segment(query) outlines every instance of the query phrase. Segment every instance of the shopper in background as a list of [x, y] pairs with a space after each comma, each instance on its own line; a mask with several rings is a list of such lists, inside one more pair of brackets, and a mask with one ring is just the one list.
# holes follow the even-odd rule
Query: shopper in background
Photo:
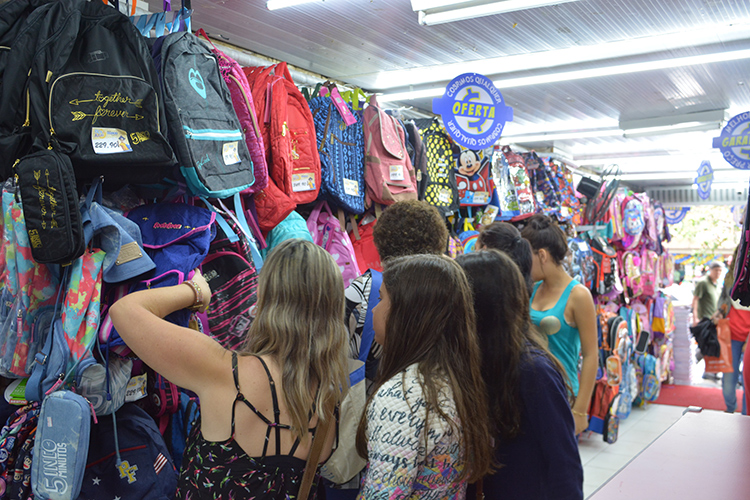
[[[334, 419], [334, 409], [346, 393], [349, 377], [346, 358], [347, 333], [342, 323], [344, 310], [344, 288], [340, 270], [331, 256], [321, 248], [307, 241], [292, 239], [284, 242], [271, 252], [260, 274], [257, 293], [257, 314], [241, 352], [229, 351], [203, 333], [177, 326], [162, 319], [172, 312], [192, 306], [204, 311], [210, 303], [211, 291], [198, 270], [190, 284], [145, 290], [126, 295], [112, 306], [110, 313], [115, 326], [129, 347], [149, 366], [177, 385], [195, 392], [201, 401], [201, 422], [188, 440], [176, 499], [250, 498], [274, 500], [297, 496], [316, 427]], [[335, 433], [330, 431], [319, 461], [330, 455]], [[309, 497], [316, 498], [314, 484]]]
[[480, 369], [480, 353], [476, 332], [471, 290], [463, 270], [447, 256], [417, 255], [387, 260], [380, 289], [380, 303], [372, 309], [376, 341], [383, 347], [378, 374], [357, 434], [357, 449], [361, 456], [369, 459], [359, 499], [464, 499], [467, 481], [476, 481], [492, 470], [492, 449], [485, 390]]
[[[380, 216], [373, 230], [373, 241], [383, 264], [394, 257], [420, 254], [442, 254], [445, 250], [448, 238], [448, 232], [443, 218], [435, 207], [424, 201], [409, 200], [394, 203], [385, 209]], [[345, 290], [346, 303], [345, 316], [350, 335], [350, 345], [352, 358], [358, 358], [362, 332], [364, 327], [371, 290], [371, 272], [368, 270], [352, 282]], [[377, 361], [380, 357], [383, 348], [376, 341], [372, 345], [367, 362], [367, 378], [373, 380], [377, 369]]]
[[[536, 214], [529, 219], [522, 232], [523, 237], [529, 241], [532, 249], [532, 280], [536, 281], [531, 298], [531, 319], [541, 333], [546, 334], [550, 350], [565, 368], [568, 382], [575, 400], [572, 409], [575, 421], [575, 433], [579, 434], [588, 427], [588, 409], [596, 377], [598, 358], [596, 315], [591, 292], [567, 274], [561, 264], [568, 252], [567, 238], [555, 220], [543, 214]], [[580, 378], [578, 372], [579, 360], [582, 354]]]
[[[483, 478], [483, 490], [486, 498], [578, 500], [582, 498], [583, 471], [575, 435], [575, 423], [570, 409], [563, 367], [542, 344], [529, 316], [529, 297], [521, 271], [509, 256], [496, 250], [483, 250], [458, 256], [456, 260], [463, 268], [472, 286], [479, 341], [482, 354], [482, 375], [487, 386], [490, 418], [495, 439], [495, 460], [500, 467], [494, 474]], [[471, 486], [466, 498], [475, 499], [477, 494]], [[527, 248], [529, 262], [532, 252]]]
[[524, 240], [516, 227], [506, 222], [494, 222], [490, 224], [482, 227], [476, 243], [475, 249], [480, 250], [484, 248], [493, 249], [505, 252], [508, 256], [512, 258], [520, 270], [526, 284], [528, 294], [530, 295], [533, 290], [533, 284], [531, 279], [532, 259], [532, 253], [528, 241]]
[[692, 308], [693, 316], [692, 325], [695, 326], [703, 319], [712, 317], [715, 313], [720, 292], [718, 281], [722, 271], [722, 266], [719, 262], [713, 261], [709, 264], [707, 274], [701, 279], [696, 282], [693, 294]]
[[[729, 321], [729, 326], [731, 334], [731, 348], [733, 371], [722, 373], [722, 389], [727, 412], [733, 414], [737, 406], [736, 388], [741, 376], [740, 366], [743, 355], [743, 349], [750, 333], [750, 307], [744, 307], [736, 300], [731, 299], [731, 289], [734, 283], [734, 268], [739, 249], [739, 244], [734, 252], [732, 259], [725, 276], [714, 317], [726, 317]], [[747, 407], [743, 390], [742, 405], [742, 414], [747, 415]]]

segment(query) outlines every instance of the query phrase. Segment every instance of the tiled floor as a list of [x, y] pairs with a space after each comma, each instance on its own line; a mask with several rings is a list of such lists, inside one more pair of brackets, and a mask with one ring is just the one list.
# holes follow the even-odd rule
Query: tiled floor
[[[579, 441], [579, 451], [584, 470], [584, 498], [588, 498], [599, 488], [681, 417], [685, 408], [681, 407], [649, 404], [644, 407], [633, 408], [628, 418], [620, 421], [617, 443], [610, 445], [604, 442], [600, 434], [583, 435]], [[702, 379], [704, 364], [702, 361], [695, 366], [692, 375], [692, 385], [715, 388], [721, 391], [721, 381]]]
[[661, 405], [646, 405], [648, 406], [633, 409], [627, 419], [621, 420], [617, 442], [611, 445], [604, 442], [600, 434], [583, 435], [579, 441], [579, 451], [584, 469], [584, 498], [588, 498], [593, 493], [651, 443], [663, 432], [681, 417], [684, 408], [680, 407]]

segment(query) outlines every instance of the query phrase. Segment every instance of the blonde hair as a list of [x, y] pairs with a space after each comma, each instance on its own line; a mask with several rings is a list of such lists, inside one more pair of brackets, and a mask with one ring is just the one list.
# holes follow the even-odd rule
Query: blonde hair
[[310, 412], [313, 406], [320, 420], [324, 422], [333, 419], [334, 409], [343, 398], [349, 387], [347, 356], [348, 335], [344, 320], [344, 288], [341, 273], [334, 259], [319, 246], [301, 239], [292, 239], [283, 242], [271, 252], [260, 273], [258, 285], [257, 313], [241, 353], [274, 357], [282, 370], [283, 397], [291, 417], [292, 430], [303, 442], [310, 436], [307, 431]]

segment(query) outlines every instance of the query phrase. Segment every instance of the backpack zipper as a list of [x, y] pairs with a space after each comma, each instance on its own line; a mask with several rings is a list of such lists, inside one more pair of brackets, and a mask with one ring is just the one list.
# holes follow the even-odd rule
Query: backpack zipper
[[250, 105], [249, 100], [245, 91], [241, 84], [237, 78], [231, 74], [226, 75], [234, 81], [242, 94], [249, 112], [252, 123], [256, 133], [256, 136], [260, 138], [261, 134], [256, 119], [254, 111]]
[[243, 140], [242, 133], [240, 129], [232, 130], [200, 129], [193, 129], [183, 124], [183, 128], [185, 131], [185, 136], [189, 139], [197, 140], [218, 141]]
[[[50, 125], [50, 131], [51, 135], [56, 135], [52, 123], [52, 116], [51, 112], [52, 106], [52, 98], [55, 85], [61, 80], [67, 77], [80, 75], [101, 77], [121, 79], [125, 78], [142, 81], [147, 85], [152, 88], [150, 84], [143, 78], [131, 75], [112, 75], [84, 72], [74, 72], [61, 75], [55, 79], [50, 88], [48, 103], [48, 118]], [[157, 132], [161, 133], [160, 123], [159, 102], [158, 94], [154, 88], [154, 93], [156, 105], [157, 127]], [[50, 72], [47, 76], [48, 81], [51, 79], [52, 73]]]

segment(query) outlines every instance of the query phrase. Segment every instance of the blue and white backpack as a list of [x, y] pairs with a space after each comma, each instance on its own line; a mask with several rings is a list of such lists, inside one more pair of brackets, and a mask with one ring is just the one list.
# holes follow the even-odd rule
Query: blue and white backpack
[[330, 96], [312, 97], [309, 103], [315, 125], [317, 141], [317, 150], [320, 157], [321, 169], [321, 192], [323, 197], [334, 205], [354, 214], [362, 214], [365, 209], [364, 145], [363, 126], [361, 120], [353, 111], [350, 104], [344, 103], [356, 118], [356, 122], [347, 126]]

